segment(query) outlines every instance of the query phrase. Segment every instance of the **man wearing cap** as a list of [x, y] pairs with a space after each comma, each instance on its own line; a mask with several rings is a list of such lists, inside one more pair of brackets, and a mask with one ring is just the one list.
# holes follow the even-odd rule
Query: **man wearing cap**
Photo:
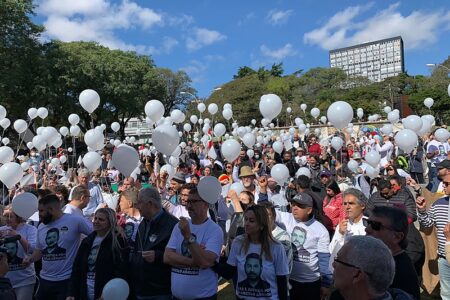
[[293, 287], [290, 291], [291, 299], [315, 299], [319, 300], [323, 297], [329, 296], [330, 292], [329, 288], [332, 282], [332, 274], [329, 268], [330, 255], [329, 250], [330, 239], [327, 228], [315, 219], [313, 209], [313, 199], [307, 193], [298, 193], [291, 201], [291, 213], [276, 211], [276, 222], [285, 226], [287, 232], [291, 235], [291, 241], [293, 245], [293, 258], [294, 262], [290, 278], [290, 283]]
[[188, 203], [187, 207], [191, 220], [181, 217], [179, 225], [174, 227], [168, 244], [164, 254], [164, 262], [172, 267], [172, 273], [171, 278], [173, 299], [217, 299], [218, 278], [217, 275], [211, 268], [219, 258], [223, 243], [223, 234], [221, 228], [208, 217], [209, 203], [204, 200], [199, 194], [197, 188], [192, 188], [189, 193]]
[[174, 195], [170, 197], [169, 202], [173, 204], [174, 205], [179, 205], [180, 203], [180, 197], [181, 187], [186, 183], [185, 181], [185, 177], [183, 173], [177, 172], [172, 178], [170, 182], [170, 187], [173, 191]]
[[439, 193], [443, 195], [444, 193], [444, 187], [442, 183], [442, 178], [448, 174], [450, 174], [450, 160], [446, 159], [436, 165], [437, 173], [437, 174], [434, 178], [430, 178], [430, 182], [429, 183], [426, 187], [428, 190], [434, 193]]
[[332, 178], [332, 174], [329, 170], [324, 168], [320, 173], [319, 176], [319, 180], [321, 181], [313, 181], [313, 183], [311, 187], [312, 191], [316, 193], [320, 196], [321, 199], [324, 199], [327, 195], [326, 190], [329, 183], [331, 182]]
[[[98, 206], [104, 202], [100, 186], [94, 182], [90, 181], [91, 177], [91, 173], [87, 168], [83, 168], [78, 170], [78, 178], [80, 185], [87, 187], [89, 191], [90, 195], [90, 199], [88, 204], [83, 210], [83, 214], [89, 218], [95, 211]], [[72, 194], [74, 190], [73, 188], [69, 196], [69, 201], [73, 200], [72, 199]]]

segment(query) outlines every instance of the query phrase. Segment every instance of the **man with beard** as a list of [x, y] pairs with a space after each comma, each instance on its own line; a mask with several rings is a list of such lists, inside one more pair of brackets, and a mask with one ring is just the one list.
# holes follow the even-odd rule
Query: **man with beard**
[[245, 269], [246, 279], [238, 283], [238, 288], [242, 288], [246, 289], [257, 290], [266, 291], [264, 290], [270, 289], [270, 284], [266, 281], [261, 278], [262, 269], [263, 267], [262, 260], [259, 254], [255, 253], [251, 253], [247, 255], [245, 263]]
[[441, 193], [442, 195], [446, 194], [444, 192], [444, 187], [442, 183], [442, 178], [448, 174], [450, 174], [450, 160], [446, 159], [436, 165], [437, 172], [437, 176], [433, 178], [430, 178], [430, 181], [426, 188], [433, 193]]
[[299, 168], [299, 166], [292, 158], [292, 153], [289, 151], [285, 151], [283, 155], [283, 164], [288, 168], [290, 177], [295, 177], [295, 174]]
[[[39, 200], [38, 210], [41, 223], [38, 228], [38, 236], [36, 248], [31, 256], [24, 259], [24, 264], [28, 265], [42, 258], [42, 265], [40, 285], [36, 300], [53, 299], [62, 300], [66, 299], [68, 285], [72, 270], [72, 266], [81, 240], [81, 236], [90, 234], [92, 230], [91, 228], [83, 217], [71, 214], [64, 214], [61, 210], [59, 199], [56, 195], [50, 195], [46, 196]], [[56, 251], [49, 251], [49, 248], [54, 249], [65, 249], [65, 252], [60, 250]]]
[[[240, 170], [239, 177], [246, 191], [247, 191], [253, 194], [255, 198], [254, 200], [256, 204], [258, 202], [260, 193], [260, 189], [258, 185], [257, 186], [255, 182], [256, 176], [252, 170], [249, 166], [243, 166]], [[270, 200], [271, 193], [267, 194]]]

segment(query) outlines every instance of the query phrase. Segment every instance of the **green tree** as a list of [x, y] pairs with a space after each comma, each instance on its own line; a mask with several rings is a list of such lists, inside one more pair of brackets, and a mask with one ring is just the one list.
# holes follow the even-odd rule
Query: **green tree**
[[164, 105], [166, 112], [170, 112], [173, 109], [180, 109], [184, 110], [187, 106], [193, 99], [189, 94], [181, 94], [181, 92], [187, 92], [191, 94], [195, 94], [196, 90], [191, 87], [191, 80], [189, 76], [183, 71], [174, 72], [169, 69], [165, 68], [157, 68], [156, 71], [159, 83], [158, 88], [161, 95], [161, 100]]
[[233, 79], [243, 78], [243, 77], [254, 74], [257, 72], [251, 68], [247, 66], [242, 66], [244, 67], [240, 67], [237, 74], [233, 76]]

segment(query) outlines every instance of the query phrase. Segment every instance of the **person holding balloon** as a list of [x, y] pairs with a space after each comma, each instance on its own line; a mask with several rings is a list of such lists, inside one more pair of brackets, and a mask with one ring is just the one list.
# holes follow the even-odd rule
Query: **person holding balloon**
[[[31, 254], [36, 245], [37, 233], [37, 228], [24, 222], [24, 218], [20, 217], [24, 212], [21, 211], [21, 207], [16, 207], [15, 212], [12, 207], [14, 206], [10, 205], [5, 208], [3, 215], [7, 225], [0, 228], [0, 238], [5, 240], [4, 244], [1, 246], [7, 249], [9, 264], [9, 271], [6, 275], [10, 280], [15, 292], [17, 299], [31, 300], [33, 298], [33, 294], [35, 282], [35, 271], [33, 263], [27, 266], [22, 264], [22, 259]], [[33, 197], [34, 195], [26, 193], [20, 197]]]
[[128, 273], [128, 265], [129, 249], [125, 237], [120, 234], [118, 228], [117, 219], [115, 211], [109, 208], [100, 208], [95, 212], [93, 225], [94, 231], [85, 238], [83, 240], [78, 250], [73, 266], [68, 289], [68, 296], [66, 300], [84, 299], [88, 300], [99, 299], [102, 293], [103, 288], [107, 282], [114, 278], [126, 278]]

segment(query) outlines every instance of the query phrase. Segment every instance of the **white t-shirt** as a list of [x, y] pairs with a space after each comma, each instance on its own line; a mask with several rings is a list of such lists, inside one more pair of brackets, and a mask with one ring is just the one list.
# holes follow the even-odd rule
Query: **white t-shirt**
[[284, 276], [289, 274], [288, 263], [283, 245], [279, 243], [272, 243], [271, 247], [272, 261], [267, 260], [266, 255], [260, 256], [261, 250], [261, 244], [250, 243], [247, 253], [240, 249], [244, 238], [242, 235], [235, 238], [232, 244], [227, 263], [232, 266], [237, 267], [238, 274], [236, 287], [235, 291], [237, 296], [242, 299], [278, 299], [277, 276]]
[[290, 278], [291, 279], [298, 282], [312, 282], [317, 281], [320, 277], [318, 253], [329, 253], [329, 248], [330, 240], [328, 231], [322, 224], [313, 218], [306, 222], [299, 222], [295, 220], [291, 213], [277, 211], [276, 222], [284, 225], [291, 238], [293, 253], [293, 266]]
[[433, 167], [437, 167], [435, 166], [444, 160], [447, 159], [448, 152], [450, 151], [448, 143], [442, 143], [438, 141], [434, 140], [433, 140], [428, 143], [427, 148], [427, 153], [433, 153], [438, 150], [439, 154], [434, 156], [431, 160], [432, 166]]
[[82, 234], [86, 235], [90, 234], [92, 230], [85, 218], [70, 214], [64, 214], [59, 219], [48, 224], [41, 223], [38, 228], [37, 248], [41, 250], [42, 254], [42, 270], [40, 274], [43, 279], [50, 281], [62, 281], [70, 278], [73, 263], [77, 253]]
[[87, 280], [87, 284], [88, 294], [87, 296], [89, 300], [94, 300], [95, 292], [94, 287], [95, 289], [95, 268], [97, 257], [100, 247], [101, 242], [103, 241], [104, 237], [102, 237], [96, 236], [93, 243], [90, 253], [88, 257], [88, 263]]
[[83, 213], [82, 210], [75, 206], [69, 203], [63, 207], [63, 212], [67, 214], [72, 214], [77, 215], [83, 217]]
[[[217, 274], [211, 268], [203, 269], [196, 267], [185, 267], [187, 268], [172, 267], [171, 280], [171, 287], [173, 296], [185, 300], [214, 296], [217, 292], [218, 282]], [[189, 224], [192, 234], [196, 237], [197, 243], [204, 246], [206, 251], [216, 253], [218, 261], [223, 243], [223, 233], [220, 227], [210, 219], [208, 217], [207, 221], [199, 225], [193, 225], [189, 219]], [[180, 231], [179, 226], [175, 226], [172, 232], [167, 248], [175, 250], [179, 254], [189, 257], [192, 257], [187, 244]]]
[[[34, 264], [29, 264], [31, 265], [25, 268], [22, 264], [23, 259], [27, 256], [31, 255], [36, 245], [37, 231], [36, 227], [28, 224], [24, 224], [16, 230], [17, 234], [21, 235], [27, 241], [31, 248], [28, 249], [24, 249], [19, 241], [8, 243], [4, 243], [4, 247], [9, 251], [8, 255], [13, 256], [9, 260], [9, 270], [5, 276], [10, 279], [13, 288], [16, 288], [28, 285], [35, 284], [35, 273]], [[0, 231], [11, 230], [13, 229], [8, 226], [0, 226]]]

